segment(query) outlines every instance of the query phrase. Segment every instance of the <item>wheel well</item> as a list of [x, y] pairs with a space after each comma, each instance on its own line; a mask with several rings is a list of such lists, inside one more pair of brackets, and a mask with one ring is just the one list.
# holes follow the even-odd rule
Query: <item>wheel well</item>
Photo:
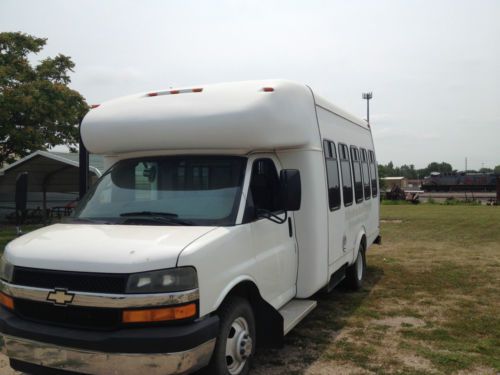
[[359, 250], [360, 246], [363, 246], [363, 248], [366, 254], [367, 245], [367, 241], [365, 233], [363, 233], [360, 240], [359, 244], [357, 248], [354, 248], [353, 255], [353, 260], [351, 265], [353, 265], [358, 255]]
[[244, 281], [234, 286], [221, 303], [221, 307], [227, 300], [235, 296], [245, 298], [250, 304], [254, 313], [256, 325], [257, 342], [257, 346], [263, 348], [281, 348], [284, 344], [283, 319], [280, 313], [267, 302], [262, 297], [257, 286], [252, 281]]
[[365, 252], [366, 252], [367, 248], [367, 241], [365, 233], [364, 235], [363, 233], [360, 244], [361, 243]]

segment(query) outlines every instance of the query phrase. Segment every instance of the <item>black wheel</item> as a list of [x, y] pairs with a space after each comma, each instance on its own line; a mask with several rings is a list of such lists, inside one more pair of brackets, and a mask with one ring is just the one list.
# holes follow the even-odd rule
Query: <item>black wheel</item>
[[353, 265], [348, 268], [346, 274], [346, 281], [349, 288], [353, 290], [358, 290], [362, 287], [366, 272], [366, 266], [365, 251], [364, 247], [361, 243], [360, 245], [357, 257]]
[[206, 373], [213, 375], [244, 375], [248, 374], [255, 349], [256, 341], [256, 334], [254, 314], [248, 301], [240, 297], [233, 297], [222, 305], [219, 310], [220, 326], [219, 333], [217, 337], [216, 346]]

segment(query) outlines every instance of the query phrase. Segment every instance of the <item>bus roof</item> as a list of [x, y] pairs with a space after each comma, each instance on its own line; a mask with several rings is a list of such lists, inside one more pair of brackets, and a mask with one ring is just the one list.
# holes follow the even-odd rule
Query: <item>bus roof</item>
[[266, 81], [249, 81], [226, 83], [162, 90], [128, 96], [103, 103], [90, 111], [82, 122], [81, 133], [85, 146], [93, 153], [107, 155], [146, 151], [175, 150], [236, 150], [242, 154], [257, 150], [267, 150], [297, 148], [316, 149], [321, 147], [315, 109], [316, 104], [356, 124], [368, 129], [367, 123], [347, 113], [320, 97], [314, 95], [308, 86], [284, 80], [268, 80]]

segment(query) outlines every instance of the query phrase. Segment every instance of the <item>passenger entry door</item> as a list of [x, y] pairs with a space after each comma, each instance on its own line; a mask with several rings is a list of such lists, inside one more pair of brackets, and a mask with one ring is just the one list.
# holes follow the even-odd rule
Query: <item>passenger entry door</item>
[[276, 308], [280, 307], [296, 295], [296, 284], [298, 260], [298, 251], [294, 232], [293, 213], [289, 212], [287, 220], [281, 225], [261, 216], [267, 211], [284, 218], [285, 214], [281, 208], [280, 186], [277, 168], [274, 158], [259, 156], [253, 160], [244, 217], [242, 222], [250, 224], [257, 268], [258, 286], [263, 298]]

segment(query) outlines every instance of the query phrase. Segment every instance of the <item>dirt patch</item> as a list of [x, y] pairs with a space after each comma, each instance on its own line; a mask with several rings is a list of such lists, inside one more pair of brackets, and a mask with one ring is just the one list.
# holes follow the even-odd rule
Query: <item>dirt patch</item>
[[318, 361], [308, 367], [303, 373], [305, 375], [351, 375], [372, 374], [372, 372], [359, 367], [354, 366], [353, 364], [345, 363], [341, 363], [334, 361], [330, 362]]
[[482, 367], [477, 367], [471, 369], [465, 370], [461, 370], [456, 373], [456, 375], [468, 375], [472, 374], [491, 375], [499, 375], [500, 373], [494, 370], [488, 368]]
[[396, 353], [396, 358], [402, 362], [405, 366], [416, 370], [423, 371], [431, 373], [438, 373], [435, 369], [434, 371], [431, 361], [425, 358], [409, 353]]
[[372, 321], [373, 324], [394, 328], [411, 327], [418, 327], [425, 326], [425, 322], [420, 319], [412, 317], [397, 316], [395, 317], [389, 317], [382, 319]]
[[403, 223], [403, 220], [399, 219], [384, 219], [380, 220], [380, 223], [390, 223], [399, 224]]

